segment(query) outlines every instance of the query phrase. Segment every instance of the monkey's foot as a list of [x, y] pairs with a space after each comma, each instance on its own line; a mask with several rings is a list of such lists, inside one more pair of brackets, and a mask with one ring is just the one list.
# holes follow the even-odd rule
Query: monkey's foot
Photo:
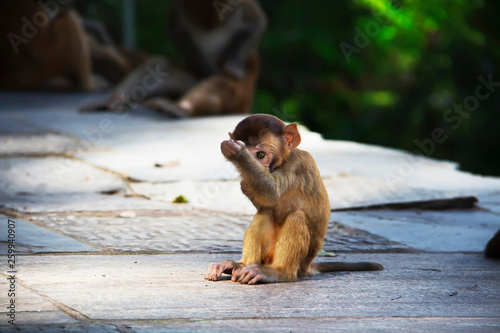
[[156, 111], [170, 116], [176, 118], [185, 118], [190, 116], [188, 111], [180, 107], [176, 104], [164, 98], [153, 98], [142, 103], [142, 106], [152, 109]]
[[259, 283], [266, 282], [266, 280], [258, 265], [251, 265], [245, 267], [240, 270], [235, 270], [231, 280], [234, 282], [239, 282], [242, 284], [247, 284], [251, 285]]
[[232, 261], [224, 261], [218, 264], [213, 264], [208, 267], [205, 277], [206, 280], [215, 281], [216, 281], [221, 277], [223, 273], [230, 274], [232, 274], [235, 269], [239, 268], [239, 264], [236, 263]]

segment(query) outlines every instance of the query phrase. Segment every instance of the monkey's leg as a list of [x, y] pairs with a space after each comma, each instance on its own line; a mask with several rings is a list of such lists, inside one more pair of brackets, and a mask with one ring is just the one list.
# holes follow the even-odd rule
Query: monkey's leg
[[123, 111], [135, 107], [139, 104], [150, 98], [165, 95], [182, 94], [196, 84], [196, 79], [190, 74], [174, 66], [167, 58], [160, 56], [156, 56], [142, 64], [129, 74], [125, 78], [110, 94], [106, 99], [89, 103], [81, 107], [79, 111], [91, 111], [102, 110]]
[[176, 118], [185, 118], [190, 116], [189, 111], [178, 106], [178, 104], [166, 98], [158, 97], [156, 98], [152, 98], [141, 104], [143, 107], [155, 110], [156, 111], [170, 116]]
[[165, 100], [161, 101], [157, 100], [144, 103], [143, 106], [151, 108], [163, 113], [178, 117], [183, 114], [190, 116], [202, 116], [222, 114], [242, 114], [250, 112], [254, 88], [259, 66], [258, 56], [253, 51], [246, 64], [246, 72], [240, 77], [224, 74], [219, 74], [213, 75], [201, 81], [180, 97], [176, 103]]
[[187, 110], [194, 116], [201, 116], [221, 114], [242, 114], [249, 113], [253, 95], [255, 78], [249, 74], [242, 78], [235, 78], [228, 75], [218, 74], [204, 80], [194, 87], [179, 99], [178, 104], [182, 108]]
[[249, 227], [246, 230], [243, 242], [242, 258], [239, 263], [227, 260], [217, 264], [213, 264], [209, 266], [206, 274], [205, 279], [215, 281], [224, 273], [233, 275], [233, 277], [237, 276], [241, 270], [245, 265], [250, 265], [256, 263], [261, 263], [262, 249], [262, 245], [264, 241], [266, 232], [268, 231], [271, 225], [271, 220], [269, 216], [257, 213]]
[[269, 237], [273, 233], [272, 229], [272, 221], [270, 216], [266, 214], [257, 213], [249, 227], [247, 229], [244, 236], [243, 243], [242, 257], [240, 261], [245, 266], [262, 263], [263, 250], [269, 246]]
[[258, 265], [253, 265], [244, 267], [236, 278], [234, 274], [232, 279], [244, 284], [269, 283], [281, 281], [288, 281], [295, 280], [300, 266], [308, 252], [310, 239], [310, 232], [307, 217], [304, 212], [300, 210], [288, 215], [277, 237], [272, 263], [268, 266]]
[[[235, 80], [218, 75], [216, 75], [200, 82], [179, 98], [178, 102], [173, 102], [163, 98], [157, 98], [149, 100], [142, 104], [145, 107], [150, 108], [162, 113], [177, 117], [198, 116], [222, 114], [225, 105], [223, 100], [228, 100], [225, 96], [233, 90], [232, 83]], [[230, 95], [234, 96], [234, 92]], [[226, 102], [231, 103], [231, 101]]]

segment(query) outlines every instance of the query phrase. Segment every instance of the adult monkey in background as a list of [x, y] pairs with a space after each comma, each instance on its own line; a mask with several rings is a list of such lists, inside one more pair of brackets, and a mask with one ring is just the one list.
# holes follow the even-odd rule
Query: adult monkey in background
[[0, 40], [0, 89], [49, 89], [64, 90], [73, 89], [89, 91], [105, 88], [120, 81], [134, 68], [147, 59], [145, 55], [133, 50], [120, 50], [114, 46], [103, 25], [96, 21], [81, 18], [73, 8], [74, 0], [18, 0], [14, 1], [0, 1], [0, 30], [6, 34]]
[[[176, 117], [180, 117], [229, 113], [248, 113], [252, 102], [253, 92], [259, 69], [259, 61], [256, 49], [267, 23], [264, 13], [256, 0], [223, 1], [205, 0], [173, 0], [168, 11], [168, 33], [184, 60], [183, 68], [176, 66], [165, 57], [157, 56], [140, 66], [115, 88], [105, 100], [92, 102], [82, 107], [81, 111], [105, 110], [122, 111], [139, 104]], [[175, 103], [170, 99], [180, 97]]]
[[301, 139], [296, 123], [286, 125], [274, 116], [258, 114], [250, 116], [241, 121], [230, 135], [230, 140], [222, 141], [221, 150], [224, 156], [235, 165], [241, 175], [241, 189], [257, 209], [257, 213], [244, 235], [242, 257], [239, 262], [227, 261], [209, 266], [205, 279], [215, 281], [224, 273], [232, 275], [232, 281], [245, 284], [268, 283], [294, 280], [299, 277], [323, 272], [374, 270], [383, 270], [382, 265], [370, 262], [348, 263], [337, 262], [323, 263], [311, 263], [321, 249], [328, 225], [330, 214], [330, 204], [327, 192], [314, 160], [308, 152], [297, 149]]
[[68, 0], [55, 2], [28, 0], [0, 1], [0, 30], [2, 34], [0, 41], [0, 89], [29, 89], [43, 87], [50, 84], [51, 80], [55, 78], [68, 78], [76, 88], [89, 91], [95, 89], [91, 76], [90, 48], [85, 38], [85, 32], [78, 16], [72, 8], [72, 1]]

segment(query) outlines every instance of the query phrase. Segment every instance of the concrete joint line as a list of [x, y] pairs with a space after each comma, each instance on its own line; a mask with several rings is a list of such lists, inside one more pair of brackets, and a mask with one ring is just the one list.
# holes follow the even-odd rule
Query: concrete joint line
[[[31, 292], [41, 297], [53, 305], [61, 311], [74, 319], [78, 321], [90, 321], [91, 319], [77, 311], [44, 294], [41, 293], [27, 285], [22, 279], [16, 278], [16, 283], [27, 289]], [[0, 273], [0, 275], [7, 275]]]

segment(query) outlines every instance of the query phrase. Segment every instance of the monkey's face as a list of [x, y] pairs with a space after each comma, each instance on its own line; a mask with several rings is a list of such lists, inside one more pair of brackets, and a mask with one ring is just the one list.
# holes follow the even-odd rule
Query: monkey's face
[[268, 171], [273, 172], [277, 168], [278, 168], [289, 153], [288, 149], [285, 147], [283, 139], [280, 136], [270, 132], [263, 132], [256, 140], [252, 140], [255, 138], [250, 138], [247, 147], [249, 151], [259, 163], [263, 165]]
[[256, 145], [258, 146], [246, 146], [249, 151], [259, 163], [263, 165], [267, 170], [271, 171], [270, 168], [271, 163], [273, 162], [274, 156], [273, 152], [268, 148], [261, 144]]
[[256, 160], [270, 172], [277, 170], [286, 160], [290, 154], [291, 150], [295, 148], [300, 142], [300, 135], [297, 129], [297, 124], [293, 123], [285, 126], [283, 122], [277, 118], [269, 115], [257, 114], [248, 117], [241, 121], [236, 127], [233, 133], [229, 133], [230, 138], [236, 142], [241, 141]]

